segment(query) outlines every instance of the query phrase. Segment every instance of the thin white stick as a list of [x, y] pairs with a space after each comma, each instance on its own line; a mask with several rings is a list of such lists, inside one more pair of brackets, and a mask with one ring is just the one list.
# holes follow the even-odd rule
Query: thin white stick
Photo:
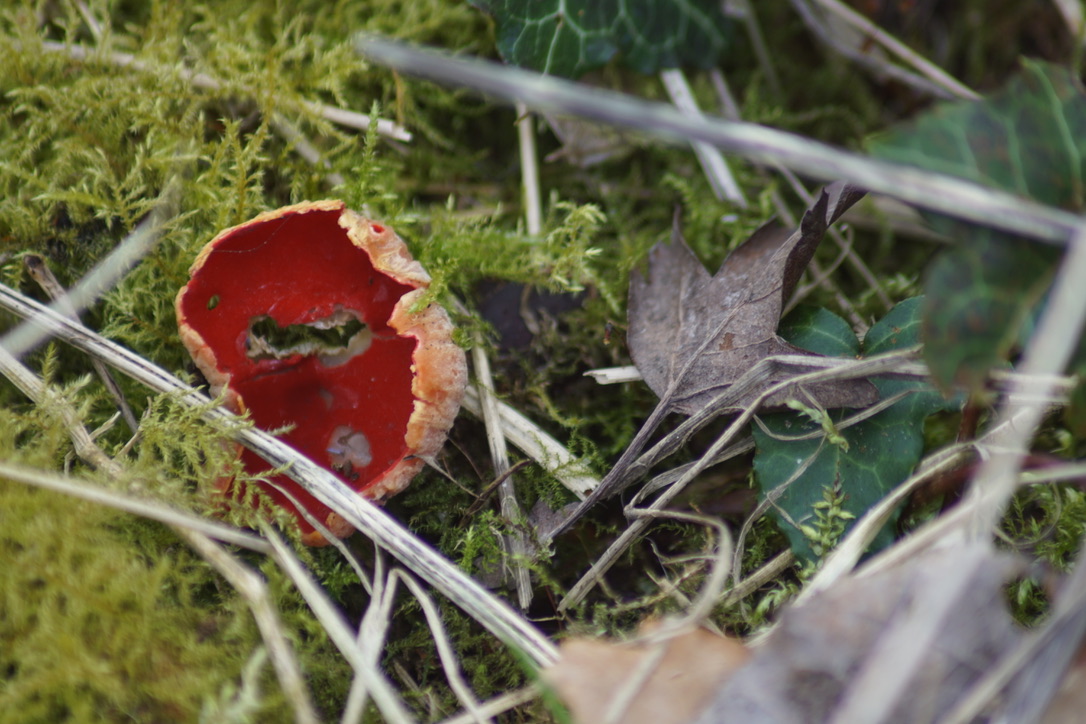
[[[599, 485], [599, 479], [593, 475], [587, 463], [573, 455], [570, 451], [536, 424], [507, 404], [497, 400], [496, 404], [501, 420], [501, 427], [508, 441], [541, 466], [581, 500]], [[479, 394], [473, 386], [468, 386], [462, 406], [465, 410], [481, 419], [482, 409]]]
[[783, 97], [782, 85], [760, 25], [749, 0], [734, 0], [729, 3], [724, 3], [731, 16], [740, 19], [744, 24], [760, 68], [764, 73], [766, 82], [770, 91], [778, 100]]
[[330, 161], [321, 154], [295, 125], [289, 121], [280, 113], [276, 112], [271, 115], [271, 125], [288, 143], [292, 145], [295, 152], [311, 165], [322, 168], [327, 172], [324, 178], [329, 187], [334, 188], [343, 186], [346, 182], [343, 176], [332, 169]]
[[394, 570], [393, 576], [399, 577], [419, 602], [431, 632], [447, 681], [460, 702], [472, 717], [477, 724], [483, 724], [490, 721], [480, 710], [480, 705], [461, 673], [458, 659], [444, 628], [441, 613], [431, 598], [412, 576], [401, 570]]
[[776, 579], [795, 562], [795, 557], [790, 549], [786, 549], [743, 579], [734, 581], [732, 586], [720, 600], [719, 604], [723, 607], [728, 607], [740, 601], [763, 586]]
[[599, 368], [584, 372], [584, 376], [590, 377], [598, 384], [603, 385], [618, 384], [642, 381], [643, 377], [635, 365], [605, 368]]
[[[153, 249], [159, 238], [161, 229], [169, 217], [173, 217], [178, 184], [175, 176], [168, 184], [148, 217], [137, 225], [135, 229], [71, 289], [64, 298], [55, 301], [50, 305], [50, 309], [61, 314], [72, 313], [79, 315], [103, 294], [114, 288], [117, 283], [139, 260]], [[0, 344], [13, 356], [18, 358], [41, 343], [47, 335], [30, 324], [23, 323], [0, 338]]]
[[[539, 697], [540, 691], [534, 686], [528, 686], [523, 688], [507, 692], [490, 700], [479, 704], [478, 713], [486, 717], [496, 716], [529, 702]], [[463, 713], [443, 720], [440, 724], [471, 724], [477, 720], [471, 713]]]
[[651, 676], [658, 671], [659, 666], [666, 652], [666, 647], [661, 641], [653, 645], [647, 646], [644, 657], [637, 662], [618, 687], [611, 695], [603, 715], [601, 724], [618, 724], [632, 717], [628, 716], [630, 707], [637, 696], [642, 690]]
[[816, 9], [808, 5], [808, 0], [791, 0], [792, 5], [808, 28], [820, 41], [848, 59], [881, 75], [895, 80], [923, 93], [939, 98], [955, 98], [955, 94], [939, 84], [892, 63], [876, 54], [869, 52], [861, 39], [854, 37], [843, 39], [842, 27], [838, 24], [831, 27], [820, 14], [825, 8]]
[[[42, 41], [42, 47], [45, 51], [67, 53], [73, 60], [84, 61], [101, 57], [119, 67], [128, 68], [142, 72], [159, 72], [162, 68], [137, 59], [133, 54], [118, 52], [103, 52], [85, 46], [65, 44], [53, 41]], [[364, 131], [369, 128], [371, 118], [366, 114], [310, 101], [302, 101], [301, 105], [308, 111], [336, 124]], [[223, 83], [203, 73], [194, 72], [178, 64], [175, 71], [179, 76], [196, 87], [206, 90], [217, 91], [223, 88]], [[378, 119], [377, 132], [381, 135], [405, 142], [412, 141], [412, 134], [401, 126], [389, 120]]]
[[757, 163], [784, 166], [817, 179], [844, 180], [872, 192], [883, 193], [927, 209], [988, 226], [1019, 233], [1042, 241], [1064, 245], [1078, 224], [1077, 215], [947, 175], [925, 171], [904, 164], [882, 161], [822, 144], [811, 139], [750, 123], [687, 116], [668, 104], [654, 103], [613, 92], [485, 61], [467, 59], [413, 49], [402, 44], [360, 35], [354, 41], [355, 50], [391, 68], [509, 100], [520, 100], [534, 110], [560, 113], [642, 130], [676, 143], [703, 141]]
[[0, 461], [0, 477], [50, 490], [136, 515], [177, 528], [184, 527], [214, 539], [264, 554], [270, 554], [271, 550], [266, 541], [261, 538], [221, 523], [203, 518], [172, 508], [161, 502], [143, 500], [81, 480], [40, 470], [27, 468]]
[[362, 680], [385, 720], [394, 724], [412, 724], [413, 718], [410, 714], [378, 667], [376, 660], [366, 656], [339, 610], [278, 534], [266, 524], [262, 524], [261, 529], [274, 551], [275, 560], [295, 585], [333, 643], [352, 667], [357, 678]]
[[[393, 608], [399, 580], [386, 570], [385, 557], [381, 549], [377, 547], [374, 557], [373, 587], [369, 603], [359, 625], [356, 640], [366, 665], [377, 668], [392, 621]], [[342, 724], [355, 724], [362, 719], [369, 694], [364, 680], [360, 677], [356, 677], [350, 690], [342, 719]]]
[[525, 206], [526, 229], [529, 236], [538, 238], [542, 229], [542, 208], [538, 156], [535, 133], [534, 117], [523, 103], [516, 103], [517, 126], [522, 177], [523, 199]]
[[[990, 375], [991, 381], [997, 390], [1005, 392], [1018, 404], [1028, 401], [1037, 401], [1049, 406], [1065, 404], [1071, 391], [1077, 383], [1076, 377], [1065, 375], [1028, 375], [1022, 371], [1004, 370], [993, 370]], [[603, 385], [636, 382], [644, 380], [642, 376], [635, 366], [627, 366], [595, 369], [587, 371], [584, 375], [592, 378], [599, 384]], [[911, 362], [902, 364], [893, 371], [896, 376], [924, 379], [930, 379], [930, 372], [923, 362]], [[1018, 389], [1018, 380], [1031, 385], [1035, 382], [1043, 382], [1049, 386], [1047, 396], [1039, 398], [1035, 391], [1027, 394]], [[856, 361], [842, 360], [843, 367]]]
[[[741, 209], [747, 208], [749, 204], [734, 177], [726, 160], [718, 149], [704, 142], [694, 141], [692, 146], [714, 193], [719, 200], [729, 200]], [[660, 77], [673, 104], [684, 113], [696, 117], [703, 116], [683, 71], [679, 69], [665, 69], [660, 72]]]
[[248, 603], [256, 624], [267, 646], [286, 699], [294, 709], [295, 721], [299, 724], [317, 724], [319, 720], [314, 709], [299, 663], [285, 634], [271, 593], [262, 576], [236, 559], [209, 539], [186, 529], [176, 529], [191, 547], [215, 568]]
[[101, 24], [89, 9], [83, 0], [75, 0], [75, 5], [78, 11], [83, 18], [96, 41], [101, 39], [103, 31]]
[[945, 71], [916, 52], [864, 16], [837, 0], [816, 0], [823, 8], [833, 13], [865, 35], [865, 39], [875, 40], [886, 49], [913, 67], [929, 79], [959, 98], [974, 100], [980, 99], [979, 94], [963, 84]]
[[1084, 21], [1083, 5], [1081, 0], [1053, 0], [1064, 19], [1072, 36], [1081, 42], [1086, 24]]
[[1080, 462], [1071, 462], [1071, 463], [1022, 472], [1019, 478], [1021, 484], [1026, 485], [1075, 481], [1086, 478], [1086, 463]]
[[489, 449], [496, 476], [506, 476], [499, 486], [500, 508], [502, 516], [513, 531], [502, 539], [508, 554], [504, 563], [512, 572], [519, 605], [522, 610], [527, 610], [533, 597], [529, 571], [527, 567], [528, 553], [528, 541], [519, 526], [524, 517], [523, 512], [516, 498], [513, 475], [508, 474], [510, 466], [505, 436], [501, 427], [501, 417], [496, 405], [497, 400], [493, 390], [493, 379], [485, 349], [481, 346], [480, 339], [471, 351], [476, 380], [475, 387], [480, 398]]

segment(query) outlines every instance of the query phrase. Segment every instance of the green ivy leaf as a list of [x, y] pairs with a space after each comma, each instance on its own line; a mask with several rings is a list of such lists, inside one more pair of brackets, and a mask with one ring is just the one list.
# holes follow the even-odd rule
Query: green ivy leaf
[[801, 306], [790, 313], [782, 320], [777, 329], [777, 334], [796, 346], [817, 354], [841, 357], [856, 356], [860, 354], [860, 343], [848, 322], [825, 308], [808, 306]]
[[[828, 496], [840, 502], [840, 513], [857, 519], [909, 476], [923, 453], [923, 419], [935, 412], [960, 406], [960, 401], [946, 401], [932, 386], [922, 381], [887, 378], [873, 378], [882, 400], [906, 391], [912, 393], [868, 419], [844, 428], [837, 426], [856, 411], [836, 410], [828, 413], [830, 423], [837, 427], [833, 436], [807, 414], [794, 412], [765, 415], [753, 430], [756, 448], [754, 462], [755, 476], [763, 499], [779, 486], [786, 485], [769, 513], [788, 538], [792, 549], [799, 558], [814, 561], [820, 556], [812, 546], [812, 530]], [[827, 310], [798, 310], [783, 321], [778, 333], [792, 343], [821, 354], [855, 354], [860, 346], [847, 323]], [[920, 335], [922, 298], [917, 297], [900, 303], [867, 332], [862, 350], [868, 356], [917, 345]], [[875, 539], [872, 548], [880, 548], [892, 543], [893, 533], [888, 525]], [[831, 439], [836, 435], [843, 439], [843, 443]]]
[[1072, 434], [1079, 439], [1086, 436], [1086, 365], [1080, 365], [1073, 371], [1079, 380], [1071, 391], [1071, 398], [1068, 404], [1063, 410], [1063, 424], [1067, 425]]
[[924, 285], [927, 302], [924, 317], [925, 358], [935, 380], [946, 390], [956, 383], [971, 391], [980, 391], [991, 368], [1003, 362], [1025, 340], [1032, 329], [1035, 307], [1049, 287], [1060, 250], [987, 229], [975, 228], [958, 236], [966, 242], [939, 255], [927, 270]]
[[704, 68], [714, 67], [727, 44], [729, 25], [716, 0], [472, 0], [473, 4], [494, 16], [497, 23], [497, 42], [499, 50], [506, 62], [553, 75], [576, 77], [605, 64], [619, 53], [625, 65], [647, 75], [666, 68], [688, 65]]
[[[1041, 63], [1025, 62], [1023, 72], [999, 92], [979, 101], [942, 104], [910, 124], [877, 139], [870, 147], [875, 156], [957, 176], [1072, 211], [1086, 209], [1086, 95], [1068, 70]], [[960, 242], [935, 260], [926, 276], [924, 326], [926, 360], [936, 381], [946, 389], [957, 383], [972, 391], [979, 390], [990, 369], [1010, 355], [1049, 285], [1060, 250], [992, 230], [969, 225], [944, 216], [928, 214], [933, 227]]]

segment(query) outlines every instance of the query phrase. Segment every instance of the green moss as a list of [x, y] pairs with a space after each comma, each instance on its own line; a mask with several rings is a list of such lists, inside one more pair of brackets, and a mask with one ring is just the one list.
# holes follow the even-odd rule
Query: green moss
[[[246, 659], [260, 643], [244, 609], [232, 611], [222, 605], [204, 565], [174, 540], [171, 553], [159, 548], [153, 558], [136, 553], [117, 530], [125, 525], [124, 517], [99, 506], [12, 482], [0, 481], [0, 556], [5, 562], [0, 588], [0, 671], [6, 672], [0, 691], [0, 721], [25, 722], [152, 720], [188, 721], [197, 718], [205, 697], [237, 678]], [[277, 718], [274, 692], [262, 700], [261, 716]]]
[[[194, 721], [211, 705], [249, 713], [264, 722], [289, 718], [271, 667], [255, 665], [263, 646], [246, 603], [163, 525], [0, 478], [0, 556], [4, 561], [0, 584], [0, 669], [5, 675], [0, 690], [0, 721]], [[222, 506], [198, 492], [224, 471], [233, 454], [221, 444], [222, 437], [199, 419], [199, 413], [165, 396], [153, 399], [141, 424], [142, 441], [122, 480], [90, 474], [89, 484], [136, 492], [207, 513]], [[332, 713], [341, 707], [349, 681], [344, 662], [298, 596], [275, 571], [265, 571], [286, 630], [311, 681], [316, 702]], [[63, 466], [70, 443], [55, 403], [19, 411], [0, 408], [0, 460], [45, 469]], [[85, 413], [95, 397], [84, 382], [60, 391], [67, 404]]]

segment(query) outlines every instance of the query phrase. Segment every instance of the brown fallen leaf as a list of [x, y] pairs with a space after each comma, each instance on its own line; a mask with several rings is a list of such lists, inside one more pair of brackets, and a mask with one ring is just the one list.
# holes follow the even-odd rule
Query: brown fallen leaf
[[1056, 693], [1054, 698], [1045, 712], [1040, 724], [1077, 724], [1083, 720], [1083, 715], [1086, 710], [1086, 646], [1080, 646], [1070, 667], [1066, 672]]
[[1047, 571], [1041, 583], [1052, 598], [1052, 605], [1043, 622], [1034, 628], [1018, 648], [1006, 654], [991, 669], [988, 678], [976, 686], [977, 701], [990, 700], [992, 690], [997, 691], [1003, 705], [1000, 715], [1002, 721], [1017, 722], [1040, 722], [1044, 724], [1071, 724], [1083, 721], [1086, 710], [1086, 584], [1086, 561], [1080, 549], [1079, 558], [1070, 574], [1063, 579], [1052, 571]]
[[[630, 285], [628, 342], [631, 356], [646, 382], [662, 399], [671, 394], [671, 409], [691, 416], [765, 357], [782, 354], [815, 356], [788, 343], [775, 334], [785, 301], [792, 293], [828, 227], [862, 196], [863, 192], [839, 182], [824, 188], [815, 204], [804, 215], [799, 229], [792, 232], [771, 222], [762, 227], [726, 258], [717, 274], [712, 277], [677, 233], [670, 244], [659, 244], [650, 251], [647, 278], [634, 273]], [[878, 399], [876, 388], [865, 380], [845, 380], [807, 386], [807, 391], [824, 407], [865, 407]], [[780, 381], [772, 378], [728, 409], [742, 409], [767, 387]], [[788, 388], [770, 398], [768, 406], [779, 406], [798, 395]]]
[[[697, 628], [661, 641], [618, 643], [589, 639], [568, 639], [561, 644], [559, 662], [542, 672], [543, 680], [553, 686], [579, 724], [604, 724], [609, 721], [627, 724], [680, 724], [688, 721], [705, 707], [719, 683], [745, 662], [750, 654], [740, 642]], [[644, 627], [643, 634], [652, 627]]]
[[[1013, 649], [1025, 634], [1013, 622], [1004, 603], [1002, 588], [1008, 576], [1021, 568], [1019, 560], [997, 552], [984, 543], [924, 552], [897, 567], [844, 581], [781, 614], [778, 625], [755, 650], [749, 662], [719, 686], [710, 705], [693, 721], [697, 724], [744, 723], [798, 724], [808, 722], [932, 722], [945, 715], [1003, 653]], [[931, 620], [943, 610], [948, 613], [940, 627], [932, 629]]]

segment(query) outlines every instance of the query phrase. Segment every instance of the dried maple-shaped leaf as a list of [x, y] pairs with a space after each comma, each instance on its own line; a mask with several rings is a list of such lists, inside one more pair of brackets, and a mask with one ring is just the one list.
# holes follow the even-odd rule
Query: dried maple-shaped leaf
[[[698, 411], [762, 359], [775, 355], [811, 355], [778, 337], [776, 331], [786, 299], [790, 296], [828, 227], [864, 194], [859, 190], [837, 182], [823, 190], [815, 204], [805, 213], [799, 229], [792, 233], [773, 223], [763, 226], [728, 256], [715, 276], [711, 276], [680, 237], [668, 245], [659, 244], [650, 252], [648, 278], [636, 274], [631, 278], [628, 341], [632, 358], [647, 383], [662, 399], [671, 394], [671, 409], [688, 415]], [[809, 385], [806, 390], [824, 407], [861, 407], [872, 404], [878, 397], [875, 388], [864, 380]], [[729, 409], [743, 408], [767, 387], [781, 380], [769, 379]], [[767, 401], [770, 406], [780, 405], [798, 394], [787, 388]]]

